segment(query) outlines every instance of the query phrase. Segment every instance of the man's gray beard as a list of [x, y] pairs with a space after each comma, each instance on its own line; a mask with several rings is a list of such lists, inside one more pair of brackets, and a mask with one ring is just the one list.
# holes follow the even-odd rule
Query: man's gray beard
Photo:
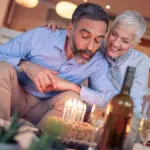
[[88, 62], [94, 55], [89, 58], [88, 60], [83, 58], [81, 55], [82, 51], [83, 50], [78, 50], [75, 44], [74, 38], [72, 37], [70, 42], [72, 51], [73, 52], [73, 56], [74, 56], [76, 61], [80, 64], [84, 64], [88, 63]]
[[84, 64], [88, 63], [89, 60], [85, 59], [80, 55], [82, 53], [76, 53], [72, 54], [74, 55], [76, 61], [80, 64]]

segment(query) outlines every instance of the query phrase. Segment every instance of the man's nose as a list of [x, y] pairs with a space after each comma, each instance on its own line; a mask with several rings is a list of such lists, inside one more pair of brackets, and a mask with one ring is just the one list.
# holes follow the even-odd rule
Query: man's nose
[[93, 41], [90, 41], [87, 46], [87, 49], [91, 51], [93, 53], [95, 53], [96, 49], [95, 50], [95, 45]]

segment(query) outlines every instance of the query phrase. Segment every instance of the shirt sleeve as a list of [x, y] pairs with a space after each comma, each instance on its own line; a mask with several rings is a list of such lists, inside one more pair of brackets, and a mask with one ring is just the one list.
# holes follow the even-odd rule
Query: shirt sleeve
[[97, 67], [97, 68], [94, 73], [92, 73], [88, 81], [88, 87], [81, 85], [81, 89], [80, 94], [82, 98], [83, 99], [90, 104], [94, 104], [92, 103], [99, 105], [101, 107], [105, 107], [113, 96], [117, 94], [117, 91], [109, 80], [108, 75], [107, 77], [108, 66], [107, 62], [103, 59], [100, 61], [99, 59], [99, 63]]
[[114, 94], [115, 93], [111, 91], [113, 90], [99, 91], [101, 90], [93, 90], [91, 86], [91, 88], [89, 88], [83, 85], [81, 85], [81, 89], [80, 94], [83, 100], [85, 100], [87, 103], [92, 104], [96, 104], [100, 106], [101, 107], [106, 107], [106, 106], [111, 98], [112, 98]]
[[144, 59], [137, 65], [135, 74], [133, 82], [130, 93], [130, 95], [134, 103], [134, 111], [139, 119], [140, 118], [143, 117], [141, 116], [142, 114], [141, 115], [142, 109], [143, 97], [146, 93], [148, 89], [148, 79], [150, 64], [150, 59], [148, 57], [144, 57]]
[[0, 48], [0, 61], [6, 61], [16, 67], [19, 64], [20, 60], [27, 60], [31, 50], [34, 45], [34, 44], [37, 39], [37, 31], [41, 28], [35, 28], [35, 29], [28, 31], [10, 40], [6, 43], [1, 45]]

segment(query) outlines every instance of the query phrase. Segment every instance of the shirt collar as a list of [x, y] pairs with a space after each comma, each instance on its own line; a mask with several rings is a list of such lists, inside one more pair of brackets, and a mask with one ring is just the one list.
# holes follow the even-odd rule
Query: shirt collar
[[117, 58], [113, 58], [107, 55], [106, 50], [107, 49], [106, 42], [107, 41], [103, 40], [101, 46], [100, 45], [100, 50], [107, 60], [113, 62], [117, 63], [124, 62], [129, 56], [131, 52], [131, 49], [125, 54]]
[[[58, 48], [63, 51], [64, 51], [65, 47], [66, 40], [67, 36], [67, 31], [65, 30], [59, 30], [59, 36], [56, 36], [59, 38], [56, 39], [55, 37], [54, 42], [54, 46]], [[55, 32], [57, 32], [56, 30]]]
[[[121, 56], [116, 58], [111, 58], [110, 56], [110, 59], [114, 62], [121, 63], [125, 61], [126, 61], [126, 58], [127, 60], [131, 52], [131, 51], [130, 49], [127, 53]], [[109, 56], [108, 55], [108, 57], [109, 57]]]

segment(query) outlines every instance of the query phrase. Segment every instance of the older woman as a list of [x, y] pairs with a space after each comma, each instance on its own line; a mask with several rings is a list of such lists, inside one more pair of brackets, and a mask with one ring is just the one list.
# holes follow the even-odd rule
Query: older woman
[[143, 97], [146, 92], [147, 92], [148, 86], [148, 76], [150, 64], [150, 61], [148, 57], [144, 54], [134, 49], [140, 41], [141, 38], [146, 30], [146, 24], [144, 19], [138, 12], [134, 11], [125, 11], [116, 17], [111, 26], [110, 30], [106, 39], [103, 43], [100, 49], [100, 52], [102, 52], [109, 65], [109, 69], [108, 76], [111, 81], [118, 92], [120, 91], [122, 86], [127, 66], [131, 66], [136, 67], [136, 71], [134, 77], [133, 84], [130, 93], [130, 95], [134, 103], [134, 116], [132, 120], [132, 129], [134, 129], [130, 131], [129, 137], [128, 139], [130, 143], [126, 144], [126, 149], [132, 149], [132, 143], [134, 142], [135, 138], [135, 132], [138, 128], [139, 124], [139, 119], [136, 118], [141, 118], [142, 107]]

